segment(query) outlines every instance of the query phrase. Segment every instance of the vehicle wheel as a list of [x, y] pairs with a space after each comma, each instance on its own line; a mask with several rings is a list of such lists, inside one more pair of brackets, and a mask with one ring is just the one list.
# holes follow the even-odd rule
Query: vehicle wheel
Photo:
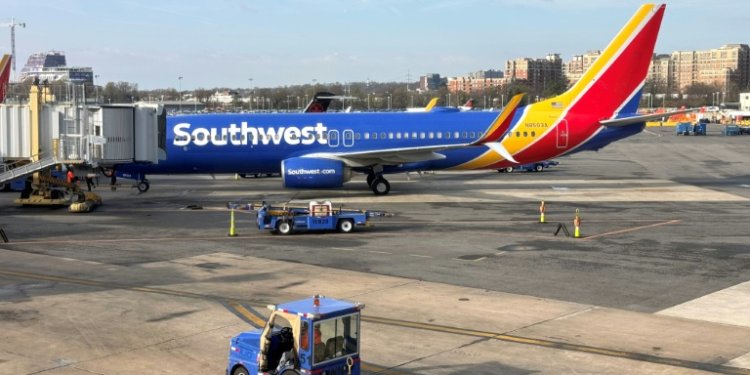
[[368, 186], [372, 186], [372, 182], [375, 180], [376, 176], [373, 174], [368, 174], [366, 180]]
[[300, 373], [294, 369], [284, 369], [286, 370], [282, 370], [282, 372], [278, 375], [299, 375]]
[[388, 181], [382, 177], [378, 177], [376, 178], [375, 178], [371, 185], [371, 188], [375, 195], [385, 195], [389, 193], [390, 189], [390, 185]]
[[538, 172], [542, 172], [544, 168], [545, 167], [541, 164], [536, 164], [534, 168], [535, 171]]
[[144, 180], [142, 181], [141, 181], [137, 184], [137, 188], [139, 192], [144, 193], [148, 191], [150, 187], [150, 185], [148, 181]]
[[232, 371], [232, 375], [249, 375], [249, 374], [248, 370], [244, 367], [242, 366], [238, 366], [240, 367], [235, 368], [233, 372]]
[[277, 229], [280, 234], [286, 235], [291, 234], [292, 230], [292, 226], [290, 222], [288, 221], [283, 221], [278, 224]]
[[244, 179], [247, 178], [247, 175], [244, 173], [240, 173], [238, 174], [239, 176], [240, 177]]
[[506, 167], [505, 170], [505, 172], [509, 173], [513, 171], [513, 167]]
[[354, 226], [353, 221], [351, 220], [346, 219], [338, 222], [338, 231], [342, 233], [349, 233], [353, 230]]

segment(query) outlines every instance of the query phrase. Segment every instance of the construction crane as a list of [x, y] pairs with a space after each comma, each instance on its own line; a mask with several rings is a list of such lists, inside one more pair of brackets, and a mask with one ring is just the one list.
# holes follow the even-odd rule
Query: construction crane
[[10, 22], [6, 22], [0, 23], [0, 27], [10, 27], [11, 33], [11, 41], [12, 67], [14, 78], [16, 77], [16, 61], [15, 38], [15, 27], [18, 26], [25, 28], [26, 24], [23, 22], [18, 22], [13, 18]]

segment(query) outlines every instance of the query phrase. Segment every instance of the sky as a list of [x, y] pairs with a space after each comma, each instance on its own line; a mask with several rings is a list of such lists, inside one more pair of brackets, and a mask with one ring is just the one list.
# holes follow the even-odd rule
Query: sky
[[[16, 28], [17, 72], [21, 70], [30, 54], [53, 50], [65, 52], [69, 66], [90, 66], [99, 77], [96, 83], [123, 81], [137, 84], [140, 89], [179, 88], [185, 90], [220, 87], [241, 88], [339, 82], [389, 81], [416, 81], [421, 74], [438, 73], [444, 76], [460, 76], [477, 70], [502, 69], [506, 60], [522, 57], [542, 58], [549, 53], [559, 53], [564, 61], [590, 50], [603, 49], [643, 2], [628, 0], [202, 0], [0, 0], [0, 22], [9, 22], [11, 18], [26, 23], [26, 28]], [[668, 2], [655, 52], [670, 53], [676, 50], [704, 50], [731, 43], [750, 43], [750, 3], [746, 0], [684, 0]], [[0, 32], [0, 53], [10, 53], [10, 30], [6, 28]]]

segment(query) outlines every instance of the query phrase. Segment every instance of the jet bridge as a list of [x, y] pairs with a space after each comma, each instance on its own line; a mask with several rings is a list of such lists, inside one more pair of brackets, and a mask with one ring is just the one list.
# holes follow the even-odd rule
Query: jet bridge
[[[161, 105], [141, 103], [109, 105], [86, 105], [84, 86], [73, 87], [73, 96], [64, 101], [57, 101], [48, 86], [31, 85], [28, 103], [18, 104], [0, 104], [0, 189], [12, 180], [26, 178], [33, 186], [31, 195], [51, 196], [50, 191], [57, 190], [66, 192], [54, 194], [58, 198], [62, 195], [70, 196], [71, 202], [81, 198], [80, 188], [65, 186], [55, 186], [54, 179], [40, 177], [49, 176], [52, 169], [72, 168], [78, 177], [117, 164], [133, 162], [154, 163], [166, 158], [166, 112]], [[31, 202], [26, 191], [27, 198], [21, 197], [19, 204], [43, 204], [44, 199]]]

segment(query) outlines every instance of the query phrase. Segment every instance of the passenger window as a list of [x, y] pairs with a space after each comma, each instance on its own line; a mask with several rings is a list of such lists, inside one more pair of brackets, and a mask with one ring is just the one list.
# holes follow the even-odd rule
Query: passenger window
[[386, 134], [385, 132], [381, 132], [380, 134], [380, 138], [382, 139], [386, 139]]
[[370, 139], [370, 134], [366, 132], [365, 134], [364, 132], [364, 139], [366, 140]]
[[334, 140], [336, 140], [338, 137], [338, 133], [337, 131], [335, 132], [329, 132], [328, 135], [329, 139]]
[[409, 134], [408, 132], [404, 132], [404, 139], [409, 139]]
[[388, 139], [392, 139], [394, 138], [394, 134], [391, 132], [389, 132], [388, 135]]
[[442, 139], [442, 134], [441, 132], [437, 132], [436, 135], [437, 139]]
[[528, 135], [528, 134], [525, 130], [523, 133], [524, 138], [525, 137], [529, 136]]
[[412, 137], [413, 139], [417, 139], [417, 132], [412, 132]]
[[465, 130], [463, 133], [462, 131], [462, 138], [468, 138], [468, 134]]
[[455, 133], [454, 131], [454, 138], [459, 139], [460, 137], [460, 133], [456, 131]]
[[470, 131], [470, 138], [473, 138], [471, 139], [475, 138], [475, 135], [476, 133], [472, 131], [471, 133]]
[[378, 133], [374, 132], [372, 134], [372, 138], [373, 140], [377, 140], [378, 138]]
[[515, 136], [518, 137], [520, 137], [520, 133], [521, 135], [520, 131], [517, 131]]
[[426, 137], [426, 133], [424, 132], [420, 132], [420, 139], [425, 139]]
[[354, 138], [356, 140], [360, 140], [361, 136], [360, 133], [355, 133]]
[[429, 139], [433, 139], [435, 135], [434, 132], [429, 132]]
[[450, 139], [451, 137], [451, 133], [449, 132], [445, 132], [445, 137], [446, 139]]
[[399, 139], [403, 138], [402, 137], [402, 136], [401, 132], [397, 132], [396, 134], [396, 138]]
[[536, 135], [535, 136], [535, 131], [532, 131], [531, 133], [531, 137], [535, 137]]

